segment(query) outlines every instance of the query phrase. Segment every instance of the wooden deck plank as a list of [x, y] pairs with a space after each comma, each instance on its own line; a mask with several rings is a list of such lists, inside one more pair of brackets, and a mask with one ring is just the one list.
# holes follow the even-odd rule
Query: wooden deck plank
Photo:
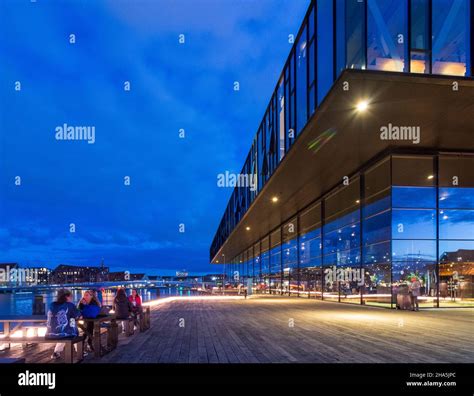
[[[154, 363], [223, 363], [360, 362], [376, 363], [381, 362], [472, 362], [474, 354], [474, 337], [472, 331], [474, 324], [474, 309], [448, 309], [411, 312], [318, 301], [292, 297], [258, 297], [238, 300], [177, 300], [154, 307], [151, 311], [152, 326], [148, 331], [126, 338], [121, 336], [118, 348], [100, 359], [87, 357], [85, 362], [105, 363], [109, 362]], [[27, 362], [48, 362], [53, 347], [41, 345], [24, 351], [20, 348], [13, 348], [8, 352], [0, 353], [1, 357], [26, 357]], [[180, 327], [180, 319], [184, 319], [184, 327]]]

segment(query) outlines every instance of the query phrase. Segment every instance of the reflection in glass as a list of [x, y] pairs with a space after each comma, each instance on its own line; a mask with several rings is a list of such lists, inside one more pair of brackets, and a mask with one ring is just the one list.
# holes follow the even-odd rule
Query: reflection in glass
[[302, 32], [296, 47], [296, 80], [297, 88], [296, 86], [297, 96], [297, 133], [299, 134], [305, 125], [307, 120], [307, 52], [307, 48], [306, 27]]
[[457, 208], [466, 209], [470, 208], [474, 209], [474, 188], [452, 187], [454, 188], [439, 187], [439, 208]]
[[394, 208], [436, 208], [436, 189], [433, 187], [408, 187], [392, 186], [392, 204]]
[[320, 104], [333, 84], [334, 63], [333, 60], [334, 56], [333, 39], [333, 5], [331, 1], [318, 2], [317, 23], [317, 35], [316, 39], [317, 43], [317, 58], [318, 62], [317, 73], [317, 83], [318, 105]]
[[419, 209], [392, 209], [392, 237], [395, 239], [436, 239], [436, 211], [429, 209], [417, 210]]
[[440, 241], [439, 251], [440, 251], [439, 269], [440, 283], [440, 306], [453, 306], [457, 305], [466, 306], [474, 306], [474, 240], [472, 241], [450, 241], [448, 242]]
[[430, 49], [431, 45], [430, 30], [429, 0], [411, 0], [411, 32], [410, 45], [411, 51], [410, 72], [415, 73], [420, 73], [425, 74], [430, 73]]
[[406, 40], [407, 34], [407, 23], [408, 19], [407, 8], [407, 0], [368, 0], [367, 40], [368, 64], [369, 69], [388, 71], [396, 71], [400, 72], [407, 71], [406, 62], [405, 63], [408, 41]]
[[432, 30], [433, 38], [432, 48], [433, 58], [433, 74], [439, 74], [463, 76], [469, 75], [467, 68], [467, 59], [469, 52], [469, 20], [470, 16], [469, 9], [469, 0], [432, 0], [432, 6], [433, 26]]
[[365, 20], [365, 2], [354, 0], [346, 0], [345, 19], [346, 58], [346, 68], [353, 69], [365, 69], [366, 67], [365, 51], [366, 45]]

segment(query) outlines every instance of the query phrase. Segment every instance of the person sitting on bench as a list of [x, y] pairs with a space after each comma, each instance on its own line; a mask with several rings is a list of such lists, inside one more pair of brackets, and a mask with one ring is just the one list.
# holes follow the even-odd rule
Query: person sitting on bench
[[[77, 320], [81, 314], [80, 312], [72, 302], [72, 294], [70, 290], [62, 289], [58, 291], [57, 300], [51, 304], [48, 311], [47, 318], [47, 331], [45, 337], [49, 339], [73, 338], [78, 336]], [[51, 358], [54, 359], [58, 359], [65, 346], [65, 343], [57, 343]]]
[[[97, 298], [95, 294], [92, 290], [87, 290], [84, 294], [78, 305], [78, 308], [84, 318], [95, 318], [99, 315], [100, 311], [100, 303]], [[85, 333], [86, 333], [88, 350], [93, 352], [93, 340], [94, 324], [91, 322], [87, 322], [87, 326], [81, 326]]]
[[[132, 310], [132, 305], [127, 297], [125, 289], [119, 288], [113, 302], [113, 307], [115, 314], [117, 320], [129, 320]], [[123, 327], [123, 331], [125, 331], [125, 327]]]

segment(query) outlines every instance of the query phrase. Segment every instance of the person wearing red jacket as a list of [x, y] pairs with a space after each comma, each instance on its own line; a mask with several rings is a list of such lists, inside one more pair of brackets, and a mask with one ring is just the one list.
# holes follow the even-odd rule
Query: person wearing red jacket
[[132, 293], [131, 294], [128, 298], [130, 303], [132, 307], [132, 316], [134, 321], [134, 325], [138, 328], [138, 317], [141, 315], [142, 311], [142, 302], [141, 298], [136, 289], [132, 289]]

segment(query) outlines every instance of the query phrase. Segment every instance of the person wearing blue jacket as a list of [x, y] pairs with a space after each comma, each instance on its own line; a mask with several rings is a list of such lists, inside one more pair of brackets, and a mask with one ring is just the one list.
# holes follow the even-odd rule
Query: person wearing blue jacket
[[[83, 318], [95, 318], [99, 315], [100, 311], [100, 304], [95, 294], [92, 290], [87, 290], [84, 294], [81, 300], [78, 305], [78, 309], [79, 309]], [[93, 351], [93, 340], [94, 324], [91, 322], [87, 322], [87, 326], [81, 327], [86, 334], [87, 338], [87, 343], [89, 351]]]
[[[81, 316], [80, 312], [72, 302], [72, 295], [71, 291], [62, 288], [58, 293], [56, 301], [50, 305], [47, 316], [47, 331], [45, 337], [51, 339], [55, 339], [70, 338], [78, 336], [77, 319]], [[57, 343], [53, 352], [52, 359], [58, 359], [65, 346], [65, 343]]]

